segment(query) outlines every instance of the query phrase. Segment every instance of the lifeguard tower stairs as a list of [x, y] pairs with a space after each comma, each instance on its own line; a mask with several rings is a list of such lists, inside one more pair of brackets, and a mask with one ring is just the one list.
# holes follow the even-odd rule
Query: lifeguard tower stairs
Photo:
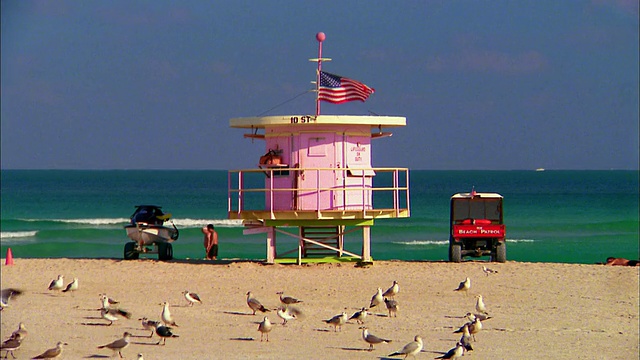
[[[239, 118], [230, 119], [230, 127], [248, 130], [244, 137], [265, 140], [265, 156], [256, 155], [256, 167], [251, 169], [230, 170], [228, 174], [228, 219], [243, 219], [244, 234], [266, 233], [266, 262], [271, 263], [297, 252], [297, 263], [301, 263], [303, 258], [333, 256], [354, 258], [363, 262], [371, 262], [371, 228], [377, 219], [406, 218], [410, 216], [408, 168], [386, 167], [373, 168], [371, 164], [372, 140], [391, 136], [389, 128], [406, 126], [406, 118], [397, 116], [320, 115], [320, 100], [316, 97], [316, 115], [295, 114], [291, 115]], [[362, 244], [360, 253], [344, 249], [345, 235], [356, 231], [362, 232]], [[297, 246], [287, 250], [276, 248], [276, 234], [282, 234], [295, 238]], [[321, 71], [321, 63], [328, 60], [321, 57], [324, 34], [320, 32], [316, 37], [319, 42], [319, 57], [311, 60], [318, 62], [318, 77]], [[320, 87], [321, 79], [317, 77], [316, 92]]]

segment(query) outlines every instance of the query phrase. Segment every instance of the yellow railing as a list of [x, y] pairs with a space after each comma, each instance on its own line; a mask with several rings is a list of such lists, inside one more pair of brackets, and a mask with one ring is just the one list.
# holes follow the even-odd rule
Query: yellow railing
[[[256, 220], [273, 220], [362, 219], [385, 218], [401, 218], [410, 216], [409, 173], [408, 168], [291, 168], [281, 166], [255, 169], [229, 170], [228, 175], [228, 218], [233, 219]], [[299, 209], [297, 199], [293, 199], [291, 208], [283, 209], [274, 208], [276, 194], [290, 192], [293, 198], [303, 195], [316, 194], [315, 204], [321, 204], [321, 196], [342, 191], [342, 204], [331, 208]], [[301, 174], [305, 176], [315, 176], [315, 185], [321, 184], [324, 177], [344, 179], [343, 184], [326, 187], [298, 187], [294, 186], [284, 187], [279, 179], [288, 179], [296, 185]], [[352, 179], [362, 179], [358, 183]], [[347, 183], [347, 178], [352, 180]]]

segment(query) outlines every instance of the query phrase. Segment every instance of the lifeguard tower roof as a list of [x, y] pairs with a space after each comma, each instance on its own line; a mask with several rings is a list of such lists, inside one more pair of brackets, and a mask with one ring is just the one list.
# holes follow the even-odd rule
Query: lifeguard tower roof
[[250, 128], [257, 129], [272, 126], [290, 125], [295, 122], [300, 121], [303, 117], [308, 124], [328, 125], [368, 125], [372, 127], [399, 127], [406, 126], [406, 118], [398, 116], [381, 116], [359, 115], [329, 115], [307, 116], [295, 116], [297, 115], [287, 116], [280, 115], [276, 116], [253, 117], [237, 118], [232, 118], [229, 125], [233, 128]]

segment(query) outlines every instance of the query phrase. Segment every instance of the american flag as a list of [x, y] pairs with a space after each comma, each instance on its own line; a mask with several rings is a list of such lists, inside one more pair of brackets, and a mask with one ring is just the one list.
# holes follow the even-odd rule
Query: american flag
[[359, 100], [364, 102], [375, 90], [358, 81], [322, 71], [320, 73], [320, 80], [318, 98], [320, 100], [338, 104], [345, 102]]

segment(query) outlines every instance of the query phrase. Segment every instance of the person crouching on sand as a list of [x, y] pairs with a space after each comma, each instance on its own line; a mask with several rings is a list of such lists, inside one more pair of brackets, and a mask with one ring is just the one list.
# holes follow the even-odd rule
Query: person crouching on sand
[[213, 224], [209, 224], [201, 229], [204, 235], [204, 245], [206, 252], [206, 260], [217, 260], [218, 250], [218, 235], [214, 228]]

